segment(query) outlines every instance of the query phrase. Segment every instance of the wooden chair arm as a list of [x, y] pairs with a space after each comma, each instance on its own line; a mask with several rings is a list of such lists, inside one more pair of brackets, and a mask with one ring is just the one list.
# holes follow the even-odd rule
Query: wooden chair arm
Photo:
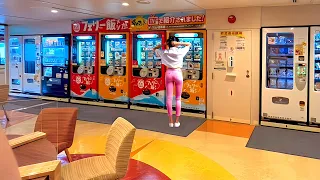
[[10, 145], [12, 149], [16, 148], [20, 146], [22, 146], [29, 143], [36, 141], [40, 139], [42, 139], [46, 137], [46, 133], [40, 132], [33, 132], [35, 133], [31, 133], [17, 138], [15, 138], [11, 140], [9, 140], [9, 145]]
[[52, 180], [60, 180], [61, 174], [61, 162], [58, 160], [54, 160], [56, 161], [52, 161], [41, 163], [36, 164], [20, 167], [19, 166], [20, 175], [22, 179], [23, 180], [30, 180], [38, 178], [43, 177], [49, 176], [49, 179]]

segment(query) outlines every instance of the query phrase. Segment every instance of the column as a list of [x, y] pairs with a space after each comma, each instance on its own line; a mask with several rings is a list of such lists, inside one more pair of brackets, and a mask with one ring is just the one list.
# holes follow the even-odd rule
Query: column
[[5, 25], [5, 31], [4, 35], [5, 45], [5, 56], [6, 60], [5, 67], [5, 84], [9, 84], [9, 60], [10, 62], [9, 58], [10, 60], [9, 56], [10, 58], [9, 49], [9, 34], [8, 27], [9, 26]]

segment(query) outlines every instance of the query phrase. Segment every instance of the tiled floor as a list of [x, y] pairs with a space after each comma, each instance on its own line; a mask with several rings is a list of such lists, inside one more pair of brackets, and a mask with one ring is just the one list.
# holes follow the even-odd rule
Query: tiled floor
[[[142, 130], [137, 131], [132, 151], [132, 158], [129, 172], [133, 171], [136, 175], [125, 179], [138, 179], [153, 180], [170, 178], [176, 180], [206, 180], [204, 179], [213, 180], [217, 179], [230, 180], [236, 179], [241, 180], [313, 180], [320, 179], [316, 173], [320, 164], [319, 160], [305, 158], [277, 153], [246, 148], [246, 144], [254, 128], [248, 125], [236, 124], [214, 121], [208, 121], [186, 138]], [[70, 149], [70, 153], [79, 157], [90, 154], [103, 154], [109, 125], [78, 121], [75, 134], [74, 144]], [[36, 118], [33, 118], [7, 128], [6, 133], [11, 134], [25, 134], [32, 132], [34, 123]], [[137, 168], [140, 162], [147, 165], [146, 168]], [[139, 171], [150, 172], [143, 177]], [[154, 171], [154, 176], [150, 173]]]

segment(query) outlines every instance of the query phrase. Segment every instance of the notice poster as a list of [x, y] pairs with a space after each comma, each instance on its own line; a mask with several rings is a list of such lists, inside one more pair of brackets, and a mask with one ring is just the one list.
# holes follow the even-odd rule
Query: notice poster
[[228, 49], [228, 41], [227, 43], [228, 39], [226, 36], [220, 36], [220, 43], [219, 50], [223, 51], [227, 51]]
[[227, 55], [226, 51], [217, 51], [219, 52], [215, 52], [215, 58], [214, 65], [214, 69], [219, 70], [226, 70], [226, 53]]
[[245, 49], [245, 38], [243, 37], [237, 37], [236, 42], [236, 48], [234, 48], [238, 51], [244, 51]]

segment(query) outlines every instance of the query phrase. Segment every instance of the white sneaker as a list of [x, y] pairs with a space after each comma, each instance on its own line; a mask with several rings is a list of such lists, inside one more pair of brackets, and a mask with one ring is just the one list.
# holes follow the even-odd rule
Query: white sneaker
[[172, 127], [170, 128], [174, 127], [174, 124], [173, 123], [169, 123], [169, 127]]
[[180, 122], [174, 124], [176, 128], [177, 127], [180, 127]]

